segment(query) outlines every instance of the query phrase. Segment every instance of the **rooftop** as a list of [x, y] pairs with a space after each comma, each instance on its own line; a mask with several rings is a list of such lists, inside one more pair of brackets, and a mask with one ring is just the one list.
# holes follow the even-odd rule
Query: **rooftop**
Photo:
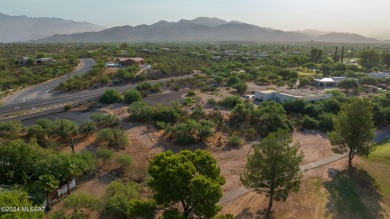
[[123, 58], [116, 58], [120, 61], [124, 61], [131, 60], [135, 62], [139, 62], [143, 61], [143, 58], [139, 57], [123, 57], [125, 58], [121, 57]]
[[286, 90], [280, 91], [272, 90], [268, 90], [258, 91], [265, 94], [278, 93], [288, 96], [289, 96], [306, 99], [322, 97], [327, 97], [331, 95], [329, 94], [318, 91], [313, 91], [301, 89], [297, 89], [299, 90]]

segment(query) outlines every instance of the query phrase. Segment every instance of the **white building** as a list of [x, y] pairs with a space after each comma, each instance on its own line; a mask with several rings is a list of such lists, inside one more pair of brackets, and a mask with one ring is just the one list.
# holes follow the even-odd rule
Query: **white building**
[[330, 78], [314, 79], [316, 83], [316, 86], [319, 87], [337, 87], [338, 83], [341, 81], [345, 80], [347, 78], [345, 77], [332, 77]]
[[262, 91], [259, 91], [255, 92], [255, 100], [262, 101], [267, 101], [272, 100], [278, 102], [283, 102], [287, 100], [300, 99], [304, 99], [308, 101], [313, 102], [330, 98], [333, 95], [323, 93], [315, 92], [310, 92], [302, 90], [293, 90], [286, 92], [282, 92], [274, 90], [266, 90]]

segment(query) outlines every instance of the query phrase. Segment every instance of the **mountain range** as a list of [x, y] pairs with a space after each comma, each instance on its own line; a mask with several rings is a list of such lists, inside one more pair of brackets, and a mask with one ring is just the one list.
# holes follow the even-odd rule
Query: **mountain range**
[[105, 28], [86, 22], [78, 22], [56, 18], [34, 18], [23, 16], [11, 16], [4, 14], [0, 13], [0, 42], [6, 43], [15, 42], [24, 42], [39, 39], [50, 36], [56, 34], [69, 34], [81, 32], [92, 31], [99, 31], [105, 29]]
[[46, 43], [69, 42], [157, 42], [164, 41], [168, 42], [179, 41], [233, 41], [256, 42], [329, 42], [352, 43], [377, 43], [384, 42], [373, 38], [368, 38], [357, 34], [349, 33], [328, 32], [315, 30], [293, 31], [283, 31], [270, 28], [266, 28], [237, 21], [227, 21], [216, 18], [201, 17], [191, 20], [187, 20], [183, 19], [177, 22], [160, 21], [151, 25], [125, 26], [119, 26], [106, 29], [102, 27], [86, 22], [77, 22], [55, 18], [29, 18], [25, 16], [11, 16], [0, 14], [0, 42], [21, 42]]

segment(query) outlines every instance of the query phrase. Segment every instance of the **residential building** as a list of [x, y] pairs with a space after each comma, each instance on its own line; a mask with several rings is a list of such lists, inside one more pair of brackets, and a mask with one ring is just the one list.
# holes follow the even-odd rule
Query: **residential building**
[[38, 58], [40, 59], [36, 59], [35, 62], [38, 63], [45, 64], [52, 63], [54, 60], [51, 58]]
[[255, 92], [255, 97], [254, 95], [255, 100], [262, 101], [268, 101], [272, 100], [278, 102], [283, 102], [287, 100], [299, 99], [303, 99], [309, 101], [309, 102], [313, 102], [330, 98], [333, 95], [320, 92], [315, 92], [304, 90], [291, 90], [284, 92], [282, 92], [274, 90], [266, 90], [262, 91], [259, 91]]
[[315, 79], [316, 87], [337, 87], [338, 83], [346, 79], [346, 77], [333, 77], [329, 78]]
[[382, 72], [372, 72], [374, 73], [369, 73], [370, 76], [376, 78], [388, 78], [390, 77], [390, 73]]
[[139, 65], [139, 66], [144, 64], [144, 60], [142, 58], [138, 57], [135, 57], [131, 58], [117, 58], [115, 61], [116, 64], [122, 66], [136, 65], [135, 64]]

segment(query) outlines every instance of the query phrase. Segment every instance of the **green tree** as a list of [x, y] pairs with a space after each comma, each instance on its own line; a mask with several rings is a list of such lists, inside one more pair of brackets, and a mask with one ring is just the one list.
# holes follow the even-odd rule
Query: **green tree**
[[73, 210], [73, 217], [83, 216], [83, 212], [78, 212], [82, 209], [86, 209], [98, 212], [102, 209], [103, 205], [102, 201], [97, 197], [93, 195], [85, 193], [80, 192], [71, 195], [64, 200], [64, 205], [62, 205], [66, 208], [69, 208]]
[[360, 55], [360, 60], [359, 60], [361, 65], [366, 68], [368, 72], [371, 72], [371, 69], [375, 66], [379, 64], [381, 60], [380, 57], [380, 56], [376, 51], [372, 50], [367, 50], [369, 51], [363, 51]]
[[78, 133], [78, 128], [77, 124], [73, 121], [66, 119], [57, 119], [51, 124], [50, 128], [51, 134], [58, 136], [59, 136], [61, 140], [67, 139], [68, 138]]
[[258, 144], [254, 146], [254, 153], [249, 155], [245, 171], [241, 177], [241, 181], [246, 188], [251, 189], [261, 194], [264, 193], [269, 197], [269, 202], [265, 217], [265, 218], [269, 218], [272, 208], [274, 199], [277, 201], [285, 201], [289, 193], [298, 191], [300, 187], [300, 183], [302, 176], [299, 166], [303, 159], [303, 155], [300, 151], [299, 142], [290, 147], [291, 137], [287, 132], [279, 131], [270, 134]]
[[320, 60], [322, 56], [323, 52], [322, 50], [316, 48], [312, 48], [310, 52], [310, 57], [311, 61], [312, 61], [317, 64]]
[[196, 133], [198, 129], [199, 124], [194, 120], [193, 119], [189, 119], [184, 123], [179, 123], [167, 130], [171, 137], [175, 138], [175, 142], [181, 145], [187, 145], [196, 142]]
[[299, 56], [293, 56], [291, 60], [292, 60], [292, 62], [296, 65], [298, 70], [299, 70], [300, 66], [301, 66], [305, 63], [305, 59], [303, 57]]
[[232, 86], [232, 85], [242, 81], [240, 80], [241, 79], [236, 76], [230, 76], [227, 80], [226, 85], [228, 86]]
[[348, 93], [350, 89], [353, 89], [355, 91], [359, 88], [359, 84], [358, 84], [357, 80], [353, 79], [346, 79], [344, 80], [339, 82], [337, 86], [340, 88], [345, 89]]
[[91, 120], [96, 123], [97, 126], [102, 127], [114, 127], [119, 126], [120, 122], [118, 118], [115, 115], [111, 114], [101, 114], [95, 113], [91, 115]]
[[79, 127], [79, 132], [84, 135], [89, 135], [97, 131], [97, 127], [95, 122], [91, 121], [86, 121], [82, 123]]
[[0, 146], [0, 183], [8, 185], [16, 184], [20, 184], [25, 185], [30, 181], [29, 178], [34, 172], [34, 165], [49, 154], [49, 153], [42, 148], [38, 144], [31, 142], [32, 143], [27, 143], [22, 140], [15, 140], [7, 144]]
[[63, 162], [64, 166], [62, 168], [64, 179], [66, 180], [67, 190], [67, 194], [70, 195], [70, 183], [71, 179], [79, 175], [80, 175], [81, 171], [80, 169], [72, 159], [68, 158], [65, 157], [66, 160]]
[[111, 147], [124, 148], [127, 146], [128, 140], [126, 133], [124, 130], [114, 128], [114, 129], [109, 128], [105, 128], [101, 130], [100, 130], [97, 137], [97, 141], [107, 143], [108, 146]]
[[137, 90], [131, 89], [133, 90], [129, 90], [124, 93], [124, 98], [123, 102], [129, 104], [133, 103], [134, 102], [142, 100], [142, 98], [141, 93]]
[[47, 211], [49, 211], [51, 210], [51, 206], [50, 193], [59, 187], [59, 181], [56, 179], [51, 175], [43, 175], [39, 176], [38, 184], [40, 188], [44, 191], [46, 195], [47, 207]]
[[273, 101], [267, 101], [262, 103], [261, 102], [259, 109], [254, 110], [254, 115], [251, 120], [252, 124], [257, 126], [262, 136], [267, 136], [269, 133], [277, 131], [279, 129], [290, 131], [293, 129], [291, 123], [287, 117], [286, 113], [282, 105]]
[[149, 185], [154, 192], [154, 197], [157, 203], [166, 207], [170, 207], [174, 208], [177, 204], [181, 204], [182, 215], [187, 218], [192, 216], [196, 216], [204, 218], [210, 218], [218, 213], [222, 208], [216, 204], [222, 196], [221, 186], [225, 183], [225, 179], [220, 175], [220, 171], [216, 161], [209, 152], [203, 151], [198, 149], [194, 152], [187, 150], [180, 151], [178, 154], [174, 154], [170, 151], [163, 152], [154, 157], [150, 162], [149, 171], [151, 178]]
[[352, 162], [355, 154], [363, 156], [367, 156], [370, 151], [371, 142], [374, 136], [374, 130], [375, 132], [373, 117], [373, 107], [368, 100], [356, 98], [350, 104], [344, 104], [342, 108], [335, 121], [334, 127], [334, 131], [329, 134], [329, 138], [331, 143], [334, 147], [331, 149], [336, 153], [348, 153], [348, 161], [349, 173], [351, 174], [353, 169]]
[[137, 101], [135, 102], [134, 102], [129, 106], [128, 111], [130, 114], [130, 119], [134, 121], [143, 121], [143, 122], [151, 120], [153, 108], [146, 103], [142, 101]]
[[28, 199], [27, 193], [22, 191], [14, 190], [9, 191], [5, 190], [5, 191], [0, 192], [0, 206], [3, 207], [14, 207], [18, 208], [18, 210], [12, 211], [0, 211], [0, 218], [9, 219], [27, 219], [25, 218], [34, 219], [40, 219], [44, 218], [44, 212], [42, 211], [32, 212], [28, 211], [24, 211], [20, 208], [24, 207], [31, 208], [29, 207], [34, 207], [30, 201]]
[[42, 126], [38, 125], [33, 125], [29, 127], [28, 126], [27, 133], [27, 138], [32, 139], [30, 138], [35, 138], [40, 145], [45, 145], [46, 142], [48, 137], [47, 134], [47, 132]]
[[232, 88], [233, 88], [237, 90], [238, 92], [242, 94], [245, 93], [248, 87], [246, 83], [244, 82], [239, 82], [234, 84], [233, 83]]
[[378, 80], [376, 78], [368, 76], [361, 78], [360, 84], [361, 83], [363, 85], [371, 85], [376, 86], [378, 84]]
[[123, 101], [121, 96], [116, 90], [112, 89], [107, 89], [100, 98], [99, 100], [101, 103], [110, 104], [111, 104]]
[[232, 109], [233, 108], [238, 104], [243, 102], [242, 99], [238, 96], [228, 96], [224, 98], [221, 103], [224, 107]]
[[320, 70], [323, 74], [324, 77], [328, 77], [330, 75], [331, 71], [331, 66], [327, 64], [322, 64], [321, 63]]
[[103, 161], [103, 165], [105, 165], [106, 161], [112, 158], [113, 152], [111, 149], [103, 148], [99, 148], [98, 150], [97, 148], [96, 154], [97, 158], [102, 159]]
[[155, 202], [152, 200], [148, 201], [139, 199], [138, 188], [137, 184], [133, 182], [126, 184], [122, 183], [118, 181], [114, 181], [108, 185], [106, 192], [105, 199], [106, 201], [105, 208], [110, 216], [111, 215], [116, 218], [125, 218], [123, 219], [139, 218], [152, 219], [154, 215], [155, 206]]
[[306, 77], [302, 77], [304, 78], [300, 78], [299, 81], [299, 85], [302, 87], [307, 87], [305, 86], [310, 85], [310, 79]]
[[120, 170], [123, 175], [125, 175], [127, 171], [131, 167], [134, 162], [134, 160], [131, 155], [125, 154], [119, 154], [117, 158], [117, 162], [118, 162], [120, 166]]
[[382, 58], [382, 62], [385, 66], [386, 65], [387, 72], [389, 72], [390, 62], [390, 53], [387, 53], [383, 55]]
[[3, 138], [8, 140], [8, 141], [17, 139], [23, 135], [23, 124], [19, 121], [11, 121], [7, 122], [0, 122], [0, 138]]

